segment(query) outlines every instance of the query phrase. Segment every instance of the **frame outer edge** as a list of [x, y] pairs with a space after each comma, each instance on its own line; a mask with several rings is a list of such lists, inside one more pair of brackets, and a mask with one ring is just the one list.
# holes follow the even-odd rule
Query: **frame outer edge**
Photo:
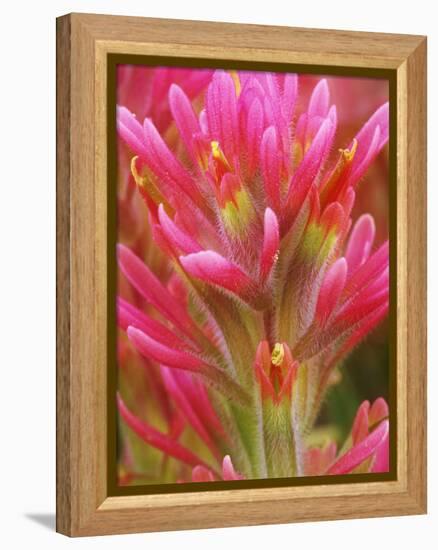
[[[169, 529], [169, 513], [165, 519], [159, 507], [147, 510], [147, 519], [134, 510], [113, 509], [111, 513], [98, 511], [95, 476], [98, 465], [90, 457], [90, 448], [99, 432], [97, 421], [91, 413], [96, 409], [96, 401], [91, 389], [98, 379], [95, 349], [93, 343], [94, 325], [89, 335], [79, 321], [84, 321], [78, 303], [79, 296], [91, 304], [95, 279], [95, 239], [93, 231], [97, 222], [93, 215], [88, 217], [91, 227], [84, 227], [78, 209], [80, 205], [86, 205], [84, 216], [95, 212], [95, 195], [78, 176], [94, 172], [95, 129], [89, 126], [90, 104], [95, 102], [95, 90], [90, 81], [84, 79], [92, 72], [82, 72], [81, 63], [86, 65], [88, 71], [94, 62], [96, 36], [92, 17], [73, 14], [57, 19], [57, 531], [70, 536], [133, 532]], [[407, 379], [408, 405], [413, 408], [408, 412], [408, 491], [392, 501], [394, 508], [382, 503], [381, 509], [352, 515], [351, 511], [337, 517], [369, 517], [375, 515], [389, 515], [396, 510], [401, 514], [425, 513], [426, 507], [426, 418], [425, 399], [426, 377], [426, 221], [425, 150], [426, 140], [425, 111], [426, 105], [425, 40], [420, 40], [407, 59], [407, 91], [408, 141], [401, 154], [409, 154], [416, 162], [407, 163], [408, 198], [407, 227], [407, 300], [408, 331], [407, 354], [408, 368]], [[218, 505], [216, 511], [222, 511], [221, 526], [310, 520], [307, 515], [290, 517], [283, 513], [263, 519], [256, 517], [246, 522], [231, 516], [226, 520], [228, 505]], [[177, 518], [175, 529], [200, 528], [197, 506], [187, 513], [191, 520], [181, 525], [182, 517]], [[332, 513], [315, 514], [313, 520], [333, 518]], [[210, 518], [203, 527], [218, 527], [217, 518]], [[85, 244], [84, 256], [80, 261], [77, 244]], [[259, 505], [253, 504], [255, 517], [260, 512]], [[83, 153], [82, 164], [77, 163], [79, 150]], [[322, 504], [333, 497], [320, 498]], [[77, 88], [85, 84], [82, 95]], [[361, 503], [362, 497], [357, 497], [357, 505]], [[388, 503], [392, 494], [383, 500]], [[91, 150], [83, 149], [91, 144]]]
[[408, 328], [407, 350], [408, 354], [407, 384], [409, 396], [408, 417], [408, 490], [415, 503], [418, 513], [427, 513], [427, 322], [427, 143], [427, 41], [425, 37], [407, 60], [407, 99], [408, 103], [407, 116], [407, 155], [414, 162], [407, 162], [408, 201], [407, 224], [408, 237], [407, 242], [407, 275], [408, 279], [407, 300]]
[[71, 19], [69, 14], [56, 19], [56, 155], [56, 263], [57, 267], [56, 280], [56, 325], [57, 329], [56, 342], [56, 452], [56, 531], [65, 534], [71, 534], [72, 494], [71, 431], [70, 418], [71, 410], [70, 387], [70, 332], [71, 328], [70, 317], [70, 206], [71, 160], [71, 137], [70, 133], [71, 115]]

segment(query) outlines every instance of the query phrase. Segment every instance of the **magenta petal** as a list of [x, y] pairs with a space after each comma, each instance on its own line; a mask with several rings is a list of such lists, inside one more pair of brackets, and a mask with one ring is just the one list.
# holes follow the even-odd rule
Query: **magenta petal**
[[202, 247], [195, 240], [176, 225], [167, 214], [162, 204], [160, 204], [158, 210], [158, 217], [163, 231], [167, 239], [178, 249], [185, 254], [202, 251]]
[[327, 473], [330, 475], [338, 475], [350, 473], [353, 470], [372, 455], [387, 436], [389, 431], [389, 422], [385, 420], [369, 435], [363, 440], [348, 451], [337, 460], [329, 469]]
[[349, 239], [345, 255], [348, 265], [349, 274], [351, 274], [367, 260], [369, 256], [374, 240], [375, 234], [375, 225], [373, 217], [368, 214], [364, 214], [359, 218], [355, 224]]
[[262, 281], [265, 281], [271, 272], [278, 255], [280, 238], [279, 235], [279, 226], [277, 217], [273, 211], [269, 208], [265, 209], [264, 222], [264, 236], [262, 252], [260, 260], [260, 274]]
[[272, 208], [278, 212], [280, 209], [280, 172], [281, 160], [279, 154], [279, 147], [276, 130], [272, 125], [264, 131], [261, 146], [261, 165], [265, 189], [268, 200]]
[[120, 243], [117, 247], [117, 253], [119, 265], [122, 272], [135, 289], [149, 302], [177, 327], [186, 334], [189, 338], [193, 338], [194, 332], [194, 323], [188, 315], [185, 310], [143, 262], [130, 249]]
[[199, 134], [201, 130], [198, 119], [188, 98], [181, 88], [175, 84], [171, 84], [169, 92], [169, 105], [180, 134], [187, 150], [195, 161], [197, 160], [194, 154], [192, 138], [194, 134]]
[[137, 328], [130, 326], [127, 330], [128, 337], [140, 354], [147, 358], [170, 367], [196, 372], [202, 371], [205, 364], [203, 361], [188, 353], [165, 345], [155, 340]]
[[119, 395], [117, 397], [118, 409], [122, 418], [131, 429], [144, 441], [148, 444], [160, 450], [164, 453], [173, 457], [191, 466], [203, 465], [205, 468], [209, 468], [199, 457], [170, 437], [160, 432], [148, 424], [131, 413]]
[[333, 263], [327, 271], [325, 275], [320, 289], [315, 312], [315, 320], [319, 325], [324, 326], [332, 314], [338, 302], [344, 288], [347, 272], [347, 261], [342, 257]]
[[252, 280], [237, 266], [229, 261], [219, 254], [213, 251], [204, 251], [180, 257], [181, 264], [189, 274], [208, 283], [217, 285], [237, 294], [244, 292], [250, 288], [252, 284]]
[[207, 91], [206, 98], [206, 111], [208, 123], [208, 128], [211, 139], [218, 141], [229, 162], [233, 161], [238, 152], [239, 135], [238, 130], [237, 103], [236, 91], [233, 79], [230, 74], [221, 70], [215, 72]]

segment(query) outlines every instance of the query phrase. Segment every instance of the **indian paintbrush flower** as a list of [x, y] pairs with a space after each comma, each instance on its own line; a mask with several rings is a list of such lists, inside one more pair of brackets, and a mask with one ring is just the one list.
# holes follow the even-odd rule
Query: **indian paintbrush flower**
[[[384, 471], [388, 469], [388, 409], [383, 399], [361, 404], [349, 439], [339, 454], [333, 441], [320, 449], [306, 444], [324, 399], [345, 357], [387, 315], [389, 298], [388, 242], [374, 247], [376, 227], [372, 216], [364, 213], [352, 225], [352, 212], [358, 183], [388, 141], [388, 104], [381, 105], [345, 147], [333, 152], [337, 127], [337, 106], [331, 105], [327, 79], [319, 79], [304, 110], [299, 108], [298, 75], [217, 71], [208, 74], [205, 102], [189, 97], [177, 83], [168, 86], [168, 104], [174, 130], [171, 147], [150, 117], [141, 121], [124, 106], [117, 107], [118, 132], [131, 154], [131, 173], [147, 207], [152, 238], [167, 260], [166, 277], [159, 278], [138, 255], [123, 244], [117, 245], [120, 271], [134, 290], [137, 302], [118, 298], [118, 324], [143, 362], [159, 389], [163, 422], [134, 415], [119, 395], [118, 400], [121, 419], [139, 438], [179, 464], [167, 477], [173, 481], [204, 481], [346, 473], [360, 471]], [[195, 444], [184, 443], [185, 426], [191, 431]]]

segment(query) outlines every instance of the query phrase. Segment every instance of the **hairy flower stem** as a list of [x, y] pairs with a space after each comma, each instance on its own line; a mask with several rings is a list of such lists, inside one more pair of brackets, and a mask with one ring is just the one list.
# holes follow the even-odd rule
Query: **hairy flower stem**
[[268, 473], [268, 477], [289, 477], [297, 475], [297, 455], [298, 449], [296, 448], [292, 422], [292, 411], [290, 399], [286, 399], [280, 404], [276, 404], [271, 401], [267, 401], [263, 407], [264, 433], [264, 441], [267, 459]]
[[271, 347], [275, 346], [274, 323], [273, 324], [274, 314], [272, 310], [266, 310], [263, 314], [263, 321], [264, 325], [265, 337]]
[[254, 395], [253, 407], [244, 408], [233, 406], [231, 407], [236, 425], [241, 437], [242, 442], [249, 459], [253, 477], [256, 478], [265, 478], [267, 475], [267, 468], [265, 450], [263, 438], [263, 429], [261, 424], [261, 420], [257, 411], [260, 407], [260, 403], [257, 403], [258, 398]]

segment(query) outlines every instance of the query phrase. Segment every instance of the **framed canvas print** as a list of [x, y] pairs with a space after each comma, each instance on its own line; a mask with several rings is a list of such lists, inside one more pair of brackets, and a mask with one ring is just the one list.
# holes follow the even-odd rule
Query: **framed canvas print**
[[71, 536], [359, 517], [426, 513], [426, 279], [426, 42], [424, 37], [75, 14], [57, 20], [57, 530]]

